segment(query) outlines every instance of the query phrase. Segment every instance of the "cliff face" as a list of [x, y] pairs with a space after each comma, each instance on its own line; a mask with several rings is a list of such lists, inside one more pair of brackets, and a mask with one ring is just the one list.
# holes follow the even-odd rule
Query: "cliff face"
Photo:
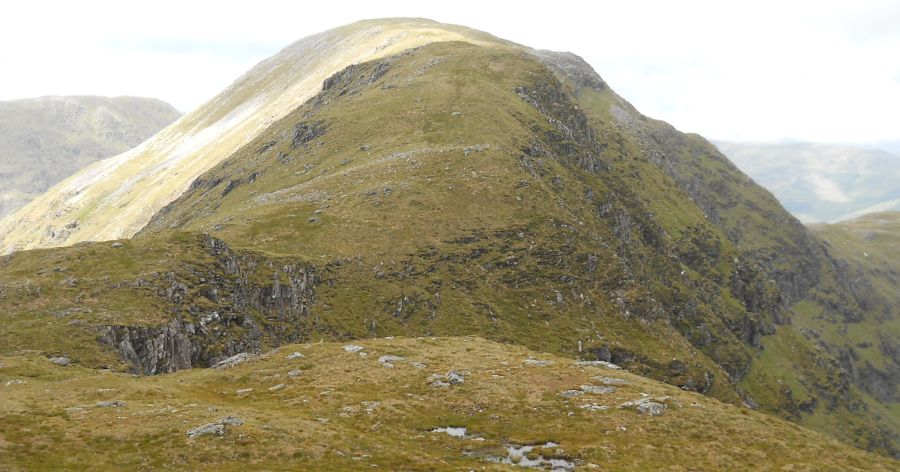
[[[209, 266], [190, 270], [189, 274], [200, 283], [191, 286], [170, 271], [153, 282], [138, 280], [135, 285], [147, 283], [157, 287], [155, 293], [167, 306], [174, 318], [163, 326], [98, 325], [100, 343], [110, 346], [131, 365], [131, 370], [138, 374], [149, 375], [172, 372], [193, 367], [208, 367], [228, 357], [242, 353], [259, 352], [266, 346], [299, 341], [308, 337], [308, 332], [301, 328], [309, 323], [310, 308], [315, 302], [315, 272], [292, 263], [273, 268], [272, 279], [261, 283], [250, 276], [273, 266], [273, 262], [257, 256], [236, 253], [221, 241], [204, 236], [202, 244], [215, 261]], [[201, 309], [197, 304], [197, 295], [208, 305]]]
[[177, 119], [181, 114], [168, 104], [155, 99], [131, 97], [115, 97], [72, 96], [68, 97], [50, 97], [0, 102], [0, 217], [17, 210], [52, 186], [93, 162], [116, 155], [138, 145]]
[[896, 403], [900, 398], [898, 387], [900, 380], [900, 330], [895, 320], [900, 306], [900, 212], [875, 213], [841, 223], [811, 225], [811, 231], [822, 243], [833, 260], [844, 283], [860, 294], [859, 311], [848, 311], [837, 303], [837, 310], [848, 323], [845, 343], [832, 343], [833, 333], [821, 324], [806, 327], [807, 332], [838, 358], [850, 377], [863, 386], [871, 396], [886, 404]]

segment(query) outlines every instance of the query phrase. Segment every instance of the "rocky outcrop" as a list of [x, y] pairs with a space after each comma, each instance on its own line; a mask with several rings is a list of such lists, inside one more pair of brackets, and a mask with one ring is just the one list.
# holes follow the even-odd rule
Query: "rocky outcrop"
[[227, 426], [240, 426], [245, 423], [242, 419], [229, 415], [215, 422], [206, 424], [192, 428], [186, 433], [189, 438], [195, 438], [206, 435], [222, 436], [225, 434]]
[[[595, 209], [594, 216], [611, 230], [602, 247], [614, 251], [621, 276], [616, 282], [618, 288], [609, 292], [611, 301], [620, 306], [623, 317], [635, 316], [645, 321], [667, 320], [697, 347], [701, 349], [726, 371], [732, 379], [740, 379], [749, 369], [751, 358], [740, 343], [758, 347], [760, 336], [772, 332], [771, 320], [781, 308], [777, 287], [769, 286], [756, 264], [746, 263], [748, 273], [734, 275], [739, 298], [743, 298], [744, 310], [736, 311], [721, 301], [721, 288], [728, 288], [727, 273], [714, 273], [725, 264], [726, 240], [712, 221], [698, 224], [686, 231], [681, 228], [668, 227], [631, 180], [642, 172], [659, 172], [616, 158], [622, 153], [621, 144], [608, 139], [579, 105], [571, 88], [588, 87], [601, 91], [606, 88], [598, 76], [593, 81], [585, 79], [586, 71], [569, 57], [569, 67], [555, 67], [556, 75], [542, 76], [527, 84], [515, 88], [515, 93], [539, 112], [549, 124], [529, 123], [539, 140], [524, 148], [518, 162], [535, 178], [545, 180], [562, 199], [566, 185], [586, 186], [585, 197]], [[708, 372], [692, 367], [672, 371], [669, 366], [653, 367], [656, 378], [677, 379], [676, 384], [700, 391], [709, 389]], [[574, 171], [573, 176], [585, 171], [603, 181], [603, 188], [586, 178], [566, 184], [559, 176], [552, 176], [546, 169], [552, 168], [552, 160]], [[703, 274], [706, 280], [693, 281], [685, 277], [684, 265]], [[670, 231], [683, 233], [679, 240], [673, 240]], [[577, 234], [577, 230], [561, 227], [563, 231]], [[651, 283], [655, 279], [666, 280], [666, 284]], [[555, 263], [569, 259], [564, 254]], [[584, 201], [576, 201], [571, 206], [583, 205]], [[628, 364], [623, 358], [614, 360]]]
[[113, 348], [121, 357], [132, 365], [135, 373], [148, 375], [172, 372], [182, 369], [189, 368], [194, 364], [193, 345], [190, 336], [192, 329], [188, 330], [180, 319], [176, 319], [161, 327], [123, 326], [104, 326], [99, 328], [101, 332], [99, 341]]
[[[261, 351], [264, 347], [303, 340], [308, 333], [307, 322], [315, 296], [316, 275], [313, 269], [293, 263], [279, 263], [259, 255], [234, 251], [221, 241], [204, 235], [202, 244], [217, 262], [211, 267], [192, 267], [188, 270], [189, 278], [182, 274], [163, 274], [157, 282], [157, 295], [169, 306], [173, 319], [163, 326], [111, 325], [99, 327], [99, 342], [111, 347], [126, 361], [131, 364], [133, 372], [145, 375], [167, 373], [191, 367], [208, 367], [221, 360], [240, 353]], [[211, 303], [215, 308], [207, 308]]]
[[[597, 207], [596, 215], [606, 220], [613, 234], [605, 243], [616, 250], [623, 277], [634, 297], [612, 297], [620, 303], [623, 315], [651, 321], [663, 318], [724, 369], [732, 381], [742, 379], [750, 370], [753, 352], [762, 348], [764, 338], [775, 333], [776, 325], [792, 323], [794, 305], [809, 300], [822, 307], [825, 318], [844, 324], [891, 318], [890, 304], [874, 290], [869, 278], [835, 257], [795, 219], [786, 214], [775, 199], [745, 176], [710, 144], [698, 136], [682, 134], [668, 124], [649, 119], [614, 94], [591, 67], [575, 56], [549, 53], [539, 54], [561, 83], [545, 79], [516, 89], [517, 94], [544, 115], [551, 129], [535, 126], [545, 138], [524, 148], [519, 161], [530, 174], [562, 194], [564, 187], [579, 184], [554, 177], [549, 159], [601, 176], [609, 190], [586, 189], [584, 198]], [[841, 406], [855, 408], [848, 392], [852, 383], [882, 402], [896, 398], [896, 363], [876, 368], [843, 351], [842, 340], [816, 341], [822, 348], [815, 360], [816, 375], [808, 374], [805, 386], [817, 398], [792, 407], [796, 414]], [[586, 354], [602, 360], [610, 360], [682, 387], [703, 392], [710, 388], [709, 373], [679, 361], [664, 365], [601, 345], [588, 347]], [[705, 221], [687, 228], [671, 227], [644, 202], [666, 196], [642, 193], [639, 187], [656, 178], [653, 166], [701, 211]], [[585, 118], [578, 96], [588, 91], [610, 101], [609, 116]], [[624, 141], [641, 149], [642, 156], [628, 160], [617, 159]], [[716, 285], [741, 304], [742, 310], [721, 302]], [[698, 283], [687, 281], [685, 268], [694, 271], [705, 280]], [[617, 140], [609, 139], [607, 126], [615, 127]], [[652, 278], [665, 281], [663, 286], [651, 283]]]

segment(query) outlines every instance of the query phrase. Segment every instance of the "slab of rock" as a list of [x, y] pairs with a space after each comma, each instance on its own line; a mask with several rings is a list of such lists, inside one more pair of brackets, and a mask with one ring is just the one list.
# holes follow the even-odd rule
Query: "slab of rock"
[[583, 409], [589, 411], [598, 411], [607, 410], [609, 407], [605, 405], [598, 405], [594, 403], [589, 403], [591, 404], [587, 404], [579, 405], [578, 408]]
[[300, 370], [292, 370], [287, 373], [288, 376], [292, 378], [302, 375], [302, 371]]
[[267, 390], [271, 392], [275, 392], [281, 390], [282, 390], [287, 387], [286, 386], [285, 384], [278, 384], [274, 386], [267, 389]]
[[285, 359], [289, 360], [300, 359], [305, 357], [304, 355], [299, 352], [294, 352], [285, 357]]
[[243, 389], [237, 389], [235, 393], [239, 395], [249, 393], [253, 391], [253, 388], [245, 388]]
[[121, 401], [117, 400], [109, 400], [105, 401], [101, 401], [96, 403], [96, 407], [107, 408], [117, 408], [124, 407], [125, 403]]
[[614, 392], [617, 387], [609, 386], [582, 385], [581, 385], [580, 388], [583, 392], [591, 394], [608, 394]]
[[394, 362], [401, 361], [405, 359], [399, 356], [391, 355], [383, 355], [377, 360], [381, 365], [387, 368], [394, 368]]
[[246, 353], [240, 353], [220, 361], [213, 365], [212, 368], [217, 369], [224, 369], [231, 368], [244, 363], [256, 357], [254, 354]]
[[616, 386], [627, 385], [629, 382], [626, 380], [618, 378], [603, 376], [595, 376], [590, 378], [597, 382], [601, 383], [605, 385]]
[[531, 358], [529, 358], [525, 360], [522, 362], [526, 365], [535, 366], [548, 366], [553, 364], [553, 361], [537, 359]]
[[449, 387], [453, 385], [458, 385], [464, 383], [466, 373], [458, 371], [450, 371], [443, 376], [436, 374], [432, 375], [432, 380], [430, 384], [435, 387]]
[[570, 398], [583, 395], [585, 393], [581, 390], [565, 390], [560, 392], [560, 396], [561, 396], [565, 398]]
[[665, 409], [667, 408], [665, 404], [652, 401], [648, 401], [640, 404], [637, 406], [637, 410], [640, 414], [644, 414], [652, 416], [657, 416], [662, 415]]
[[364, 347], [358, 345], [352, 344], [348, 344], [343, 346], [343, 349], [347, 352], [351, 352], [351, 353], [363, 351]]
[[609, 362], [598, 360], [588, 361], [590, 360], [580, 360], [575, 362], [575, 365], [585, 367], [585, 366], [600, 367], [615, 370], [620, 370], [621, 367], [615, 364]]
[[199, 436], [208, 435], [215, 435], [220, 436], [224, 435], [225, 430], [225, 426], [223, 424], [215, 423], [211, 423], [203, 425], [191, 429], [187, 431], [187, 436], [190, 438], [195, 438]]
[[220, 436], [224, 435], [227, 426], [239, 426], [245, 423], [239, 418], [229, 415], [215, 422], [202, 425], [191, 429], [187, 431], [187, 436], [190, 438], [194, 438], [205, 435], [215, 435]]
[[68, 366], [71, 364], [71, 360], [67, 357], [59, 356], [54, 356], [56, 357], [51, 357], [50, 356], [49, 361], [59, 366]]
[[465, 379], [465, 374], [461, 372], [455, 371], [449, 371], [446, 375], [447, 381], [452, 385], [456, 385], [464, 383]]
[[643, 415], [658, 416], [662, 415], [667, 408], [666, 402], [672, 399], [667, 396], [662, 397], [647, 397], [623, 403], [618, 408], [625, 408], [634, 409], [639, 413]]

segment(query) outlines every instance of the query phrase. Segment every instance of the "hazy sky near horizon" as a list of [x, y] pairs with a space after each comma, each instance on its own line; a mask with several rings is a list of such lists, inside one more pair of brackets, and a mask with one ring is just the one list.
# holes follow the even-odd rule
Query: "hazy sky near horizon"
[[711, 139], [750, 141], [799, 140], [826, 142], [900, 141], [900, 1], [662, 1], [498, 2], [458, 0], [446, 2], [404, 1], [352, 2], [254, 1], [34, 1], [4, 3], [0, 9], [0, 101], [46, 95], [131, 95], [157, 97], [187, 112], [211, 98], [249, 68], [299, 38], [360, 19], [401, 16], [423, 17], [468, 26], [536, 48], [571, 51], [585, 58], [613, 88], [645, 114], [668, 121], [681, 130], [700, 133]]

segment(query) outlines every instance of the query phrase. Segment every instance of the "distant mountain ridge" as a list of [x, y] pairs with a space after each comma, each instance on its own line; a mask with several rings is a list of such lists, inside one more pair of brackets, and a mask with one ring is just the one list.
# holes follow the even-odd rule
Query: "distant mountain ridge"
[[872, 212], [900, 210], [900, 155], [878, 149], [870, 149], [851, 146], [811, 143], [740, 143], [716, 141], [715, 145], [744, 172], [772, 192], [787, 209], [803, 222], [832, 222], [854, 218]]
[[0, 102], [0, 217], [20, 208], [55, 184], [91, 163], [118, 154], [136, 146], [181, 116], [180, 112], [167, 103], [157, 99], [135, 97], [61, 96], [48, 96], [36, 98]]

